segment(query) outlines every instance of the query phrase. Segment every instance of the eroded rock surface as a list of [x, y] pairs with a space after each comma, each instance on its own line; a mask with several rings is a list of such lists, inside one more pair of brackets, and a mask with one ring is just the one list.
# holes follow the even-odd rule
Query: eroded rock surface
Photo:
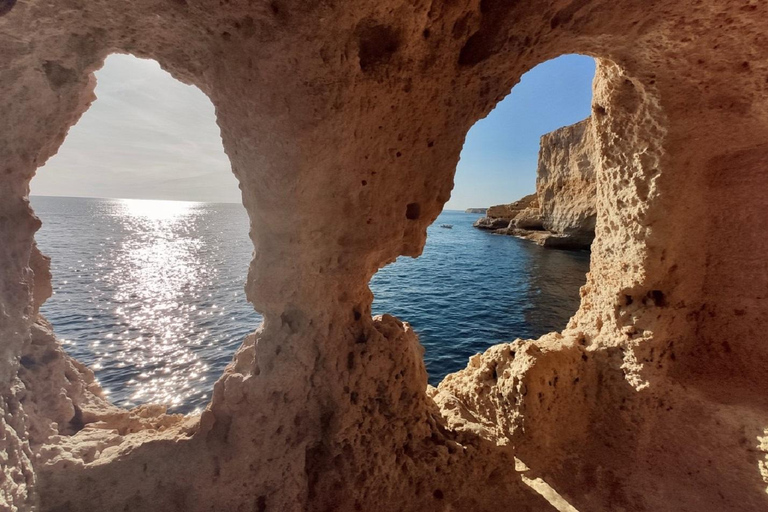
[[496, 205], [489, 207], [485, 213], [485, 216], [479, 219], [474, 223], [474, 227], [482, 229], [493, 230], [509, 227], [520, 215], [533, 209], [538, 209], [538, 200], [536, 194], [530, 194], [513, 203], [500, 205]]
[[570, 236], [575, 240], [583, 240], [586, 245], [590, 245], [595, 233], [596, 211], [597, 168], [600, 164], [598, 148], [595, 143], [590, 117], [578, 123], [564, 127], [542, 136], [537, 170], [536, 193], [539, 200], [541, 216], [544, 228], [551, 232]]
[[[0, 134], [0, 422], [1, 507], [13, 510], [99, 511], [322, 510], [549, 510], [565, 501], [578, 510], [761, 511], [768, 509], [765, 479], [768, 369], [767, 251], [768, 173], [768, 59], [765, 55], [768, 6], [758, 2], [613, 1], [427, 2], [172, 1], [92, 2], [0, 2], [0, 116], [5, 128]], [[211, 402], [200, 417], [166, 416], [158, 406], [119, 411], [104, 400], [88, 371], [64, 356], [37, 309], [49, 292], [50, 276], [33, 240], [40, 223], [28, 203], [29, 182], [94, 99], [92, 73], [114, 51], [154, 58], [175, 77], [202, 89], [214, 102], [225, 148], [242, 190], [256, 250], [246, 285], [247, 297], [264, 316], [214, 388]], [[599, 58], [591, 124], [597, 158], [595, 240], [580, 309], [563, 332], [493, 347], [435, 388], [428, 388], [418, 339], [408, 324], [389, 316], [372, 318], [368, 281], [378, 269], [402, 255], [419, 256], [429, 226], [448, 200], [465, 133], [507, 93], [525, 71], [548, 59], [574, 51]], [[560, 497], [541, 495], [543, 484]]]

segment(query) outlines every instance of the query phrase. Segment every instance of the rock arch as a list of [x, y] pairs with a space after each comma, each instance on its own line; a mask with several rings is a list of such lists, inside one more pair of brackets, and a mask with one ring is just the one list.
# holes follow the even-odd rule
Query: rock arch
[[[761, 510], [766, 507], [765, 454], [758, 449], [766, 425], [765, 263], [763, 227], [766, 152], [765, 6], [751, 2], [604, 1], [355, 3], [160, 1], [141, 0], [130, 4], [6, 2], [0, 7], [3, 83], [0, 186], [0, 381], [2, 387], [3, 499], [14, 507], [68, 510], [311, 510], [399, 509], [547, 510], [549, 504], [525, 486], [513, 468], [516, 456], [580, 510]], [[56, 149], [91, 99], [90, 73], [113, 51], [154, 58], [177, 78], [200, 87], [214, 101], [226, 151], [241, 185], [257, 252], [250, 269], [247, 293], [266, 321], [246, 342], [215, 388], [211, 404], [199, 419], [168, 418], [154, 411], [113, 412], [72, 435], [31, 440], [28, 404], [38, 393], [33, 383], [22, 384], [18, 368], [49, 278], [32, 238], [39, 225], [26, 199], [32, 174]], [[564, 53], [583, 53], [613, 62], [601, 65], [595, 92], [595, 134], [601, 155], [600, 208], [591, 269], [580, 310], [563, 333], [493, 348], [429, 391], [417, 340], [408, 327], [392, 317], [371, 318], [368, 281], [376, 269], [400, 255], [419, 255], [427, 228], [447, 201], [464, 135], [534, 65]], [[750, 227], [735, 237], [729, 219]]]

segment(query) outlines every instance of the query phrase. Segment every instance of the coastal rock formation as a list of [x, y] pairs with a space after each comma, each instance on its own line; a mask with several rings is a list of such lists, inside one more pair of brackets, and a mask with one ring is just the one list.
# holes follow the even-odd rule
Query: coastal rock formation
[[564, 127], [542, 136], [537, 170], [536, 193], [539, 199], [540, 209], [544, 229], [554, 233], [563, 234], [589, 245], [595, 236], [597, 181], [596, 170], [600, 164], [598, 151], [594, 138], [591, 117], [578, 123]]
[[517, 228], [529, 230], [540, 230], [544, 229], [544, 219], [542, 215], [538, 200], [531, 203], [527, 208], [518, 213], [510, 224], [510, 226]]
[[479, 229], [492, 230], [496, 230], [505, 228], [509, 226], [510, 219], [500, 218], [493, 218], [486, 216], [477, 220], [473, 225]]
[[599, 153], [595, 144], [591, 119], [587, 118], [581, 122], [555, 130], [541, 137], [536, 184], [536, 193], [509, 205], [491, 206], [484, 217], [475, 222], [475, 227], [492, 230], [499, 234], [506, 234], [528, 239], [547, 247], [574, 249], [589, 248], [595, 236], [596, 206], [596, 169], [599, 165]]
[[487, 211], [487, 208], [469, 208], [465, 210], [465, 213], [474, 214], [481, 214], [485, 215]]
[[485, 212], [485, 216], [477, 220], [474, 224], [475, 227], [482, 229], [490, 229], [494, 230], [502, 228], [506, 228], [523, 212], [531, 208], [538, 208], [538, 202], [536, 194], [531, 194], [511, 204], [497, 205], [489, 207]]
[[[1, 134], [0, 155], [0, 509], [53, 511], [368, 510], [594, 510], [752, 512], [767, 510], [768, 317], [765, 213], [768, 209], [768, 58], [765, 53], [768, 5], [756, 1], [600, 0], [429, 2], [172, 1], [94, 2], [0, 1]], [[37, 309], [50, 291], [50, 274], [33, 241], [40, 222], [28, 204], [29, 182], [95, 98], [93, 72], [115, 51], [155, 59], [177, 79], [198, 87], [210, 97], [250, 220], [255, 251], [246, 286], [247, 297], [264, 316], [214, 387], [210, 404], [200, 416], [166, 416], [158, 405], [124, 411], [108, 405], [88, 371], [64, 355]], [[419, 339], [407, 323], [390, 316], [372, 317], [369, 280], [378, 269], [401, 256], [420, 256], [429, 227], [448, 200], [465, 135], [534, 65], [574, 51], [599, 58], [591, 120], [596, 166], [596, 218], [590, 270], [578, 310], [563, 332], [491, 347], [435, 388], [428, 388]]]

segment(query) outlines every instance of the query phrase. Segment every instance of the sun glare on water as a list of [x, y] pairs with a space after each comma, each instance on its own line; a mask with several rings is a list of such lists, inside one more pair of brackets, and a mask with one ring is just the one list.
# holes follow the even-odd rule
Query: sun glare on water
[[199, 312], [193, 303], [203, 298], [204, 288], [217, 270], [203, 266], [198, 255], [206, 249], [204, 240], [196, 233], [200, 203], [189, 202], [127, 199], [114, 201], [112, 215], [119, 217], [124, 231], [120, 250], [115, 253], [117, 260], [107, 278], [117, 290], [114, 297], [114, 312], [120, 320], [121, 330], [116, 339], [123, 353], [120, 358], [125, 367], [136, 369], [127, 384], [133, 391], [130, 397], [133, 403], [160, 403], [173, 407], [183, 403], [192, 395], [200, 392], [200, 377], [209, 368], [191, 348], [202, 342], [201, 336], [194, 336], [198, 341], [190, 343], [194, 329], [192, 319], [197, 314], [213, 314], [217, 306], [213, 304]]
[[120, 199], [119, 204], [124, 208], [124, 216], [155, 221], [168, 221], [183, 220], [183, 217], [188, 216], [201, 203], [186, 201], [158, 200], [134, 199]]

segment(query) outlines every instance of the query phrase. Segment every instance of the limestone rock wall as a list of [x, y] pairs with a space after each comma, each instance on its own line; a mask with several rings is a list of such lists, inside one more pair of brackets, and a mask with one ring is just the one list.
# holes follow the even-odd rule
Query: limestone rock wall
[[536, 193], [538, 197], [544, 228], [554, 233], [563, 234], [582, 240], [589, 244], [594, 237], [596, 217], [596, 195], [597, 169], [600, 163], [598, 149], [595, 143], [590, 118], [578, 123], [564, 127], [542, 136], [537, 170]]
[[[768, 507], [765, 481], [768, 365], [768, 325], [765, 204], [768, 116], [767, 6], [758, 2], [644, 0], [412, 2], [182, 1], [88, 2], [0, 2], [0, 120], [0, 304], [1, 508], [68, 511], [353, 510], [550, 510], [564, 500], [579, 510], [762, 511]], [[28, 204], [29, 182], [94, 99], [92, 72], [114, 51], [155, 59], [176, 78], [201, 88], [214, 103], [225, 149], [241, 187], [255, 249], [245, 292], [265, 320], [245, 341], [216, 385], [208, 408], [198, 417], [168, 417], [159, 406], [115, 411], [99, 397], [86, 372], [63, 355], [37, 311], [51, 281], [33, 242], [40, 223]], [[563, 332], [493, 347], [435, 388], [428, 388], [419, 340], [406, 322], [387, 316], [372, 318], [368, 281], [377, 270], [401, 255], [419, 256], [430, 224], [448, 200], [465, 133], [507, 93], [525, 71], [550, 58], [575, 52], [600, 58], [592, 118], [598, 165], [596, 236], [580, 309]]]
[[492, 230], [498, 234], [507, 234], [532, 240], [544, 246], [575, 249], [589, 248], [594, 238], [596, 215], [596, 182], [600, 155], [594, 139], [592, 122], [587, 118], [581, 122], [555, 130], [541, 137], [537, 171], [536, 192], [508, 205], [491, 206], [484, 216], [474, 223], [476, 228]]
[[477, 220], [473, 226], [483, 229], [494, 229], [505, 228], [521, 214], [538, 208], [538, 200], [536, 194], [530, 194], [513, 203], [500, 205], [496, 205], [489, 207], [485, 213], [485, 216]]

